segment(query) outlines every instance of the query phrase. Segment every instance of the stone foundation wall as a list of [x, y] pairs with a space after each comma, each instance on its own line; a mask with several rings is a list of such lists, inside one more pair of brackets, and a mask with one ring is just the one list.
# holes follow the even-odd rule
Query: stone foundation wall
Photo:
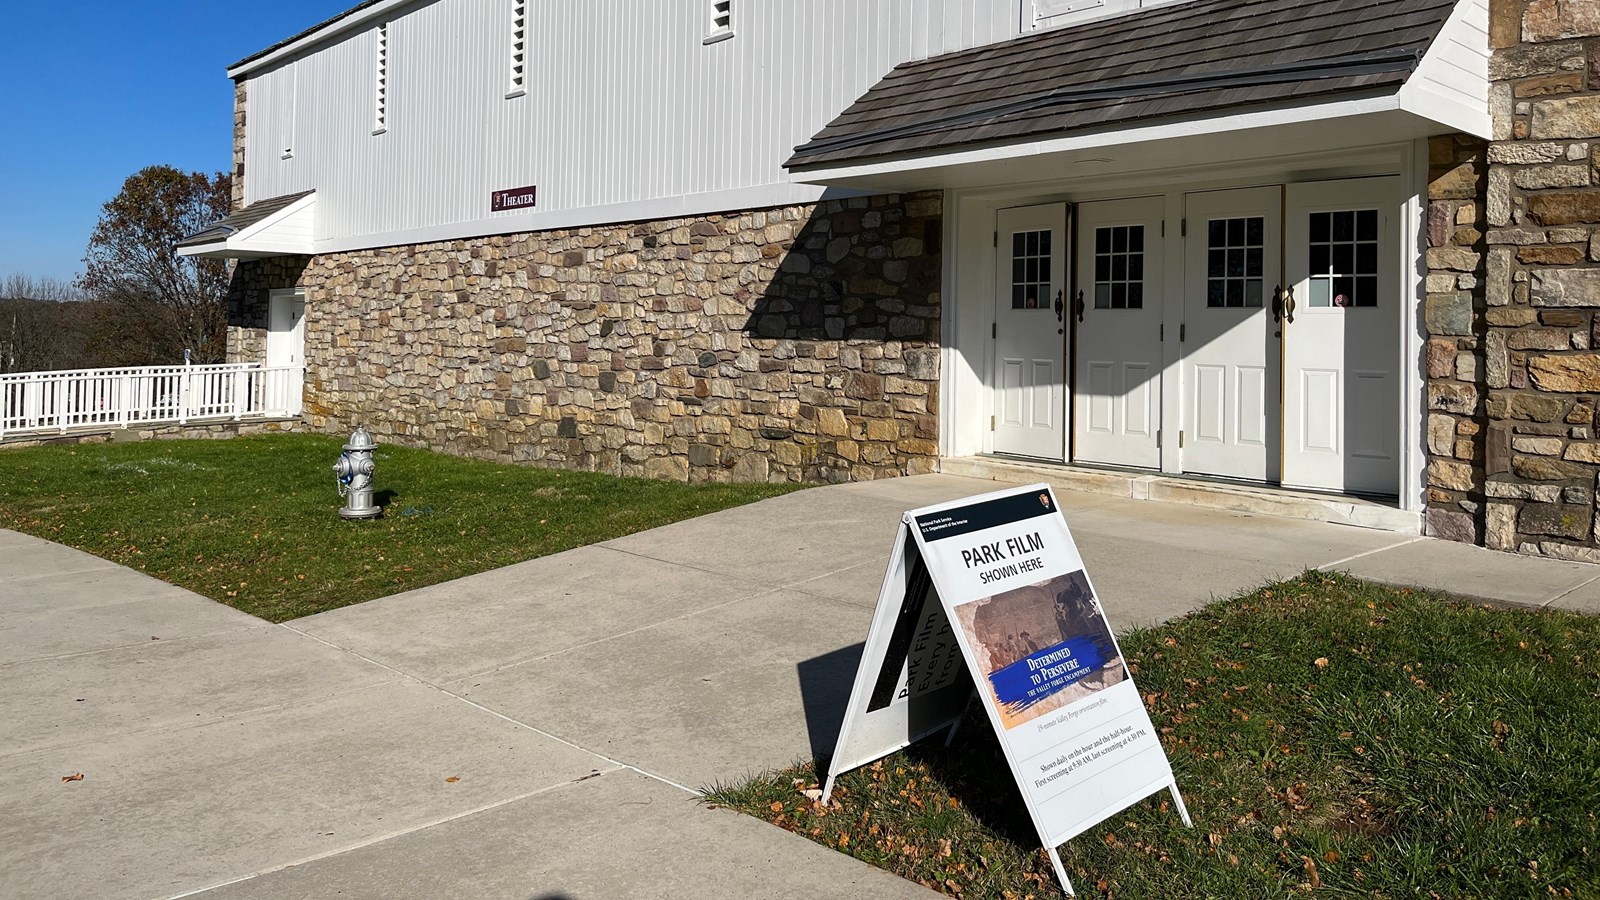
[[134, 442], [154, 440], [203, 439], [222, 440], [242, 436], [306, 431], [303, 422], [288, 420], [273, 420], [264, 422], [215, 422], [78, 432], [62, 435], [15, 437], [0, 439], [0, 450], [19, 449], [41, 446]]
[[1600, 4], [1552, 0], [1497, 0], [1491, 5], [1493, 54], [1491, 68], [1495, 140], [1487, 147], [1486, 330], [1482, 350], [1486, 407], [1484, 544], [1493, 548], [1600, 562], [1594, 501], [1600, 472], [1600, 441], [1595, 433], [1595, 410], [1600, 388], [1600, 182]]
[[1483, 368], [1481, 350], [1484, 338], [1484, 191], [1487, 183], [1486, 142], [1466, 135], [1436, 137], [1430, 143], [1426, 263], [1428, 268], [1424, 322], [1429, 335], [1426, 352], [1428, 416], [1426, 426], [1429, 461], [1427, 472], [1428, 503], [1426, 524], [1429, 535], [1470, 543], [1480, 541], [1483, 510]]
[[866, 198], [686, 219], [515, 235], [240, 264], [231, 301], [230, 360], [262, 359], [267, 290], [300, 285], [307, 293], [307, 422], [316, 429], [341, 433], [363, 423], [381, 439], [494, 459], [690, 481], [755, 480], [842, 481], [935, 471], [937, 462], [942, 213], [939, 193]]

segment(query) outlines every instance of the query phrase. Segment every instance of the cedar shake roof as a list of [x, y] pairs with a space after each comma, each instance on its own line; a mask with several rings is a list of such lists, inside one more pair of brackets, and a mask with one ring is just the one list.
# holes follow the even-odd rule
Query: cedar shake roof
[[1392, 93], [1405, 83], [1455, 8], [1455, 0], [1197, 0], [1042, 33], [898, 66], [793, 155], [786, 168], [858, 162], [867, 159], [1129, 125], [1153, 120], [1237, 112], [1250, 107]]
[[227, 240], [231, 236], [250, 227], [283, 210], [315, 191], [303, 191], [256, 202], [181, 240], [176, 246], [180, 248], [205, 245]]
[[365, 1], [278, 43], [250, 55], [228, 67], [231, 70], [256, 60], [310, 36], [325, 28], [378, 3], [383, 0], [363, 0]]

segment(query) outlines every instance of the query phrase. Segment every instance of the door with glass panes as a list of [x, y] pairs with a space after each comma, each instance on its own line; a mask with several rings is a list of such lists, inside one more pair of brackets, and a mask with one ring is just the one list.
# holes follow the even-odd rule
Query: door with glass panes
[[1182, 465], [1184, 472], [1257, 481], [1278, 481], [1280, 466], [1280, 312], [1273, 301], [1281, 286], [1281, 187], [1266, 187], [1189, 194], [1186, 198], [1184, 321], [1180, 333], [1184, 390]]
[[1288, 186], [1286, 250], [1290, 306], [1284, 322], [1284, 485], [1359, 493], [1397, 495], [1399, 482], [1399, 299], [1399, 178], [1387, 177]]
[[1077, 320], [1074, 414], [1074, 459], [1083, 462], [1152, 468], [1160, 467], [1159, 431], [1162, 396], [1161, 332], [1163, 309], [1162, 278], [1164, 198], [1157, 197], [1081, 204], [1076, 208], [1078, 243], [1078, 290], [1071, 308]]
[[996, 239], [993, 399], [994, 449], [997, 453], [1063, 462], [1066, 453], [1065, 354], [1064, 292], [1065, 288], [1067, 207], [1061, 203], [999, 210]]

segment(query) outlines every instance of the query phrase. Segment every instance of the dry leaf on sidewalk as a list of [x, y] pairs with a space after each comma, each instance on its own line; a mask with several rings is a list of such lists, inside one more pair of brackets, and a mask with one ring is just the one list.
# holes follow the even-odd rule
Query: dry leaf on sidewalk
[[452, 776], [445, 779], [446, 783], [454, 784], [461, 780], [459, 776]]
[[65, 783], [83, 781], [85, 777], [84, 773], [79, 772], [71, 775], [62, 776], [61, 781]]

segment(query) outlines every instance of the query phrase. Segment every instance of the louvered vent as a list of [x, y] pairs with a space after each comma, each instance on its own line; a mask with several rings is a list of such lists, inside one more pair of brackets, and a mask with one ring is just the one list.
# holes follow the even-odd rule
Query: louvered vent
[[378, 26], [377, 37], [375, 83], [375, 118], [374, 133], [381, 133], [387, 130], [387, 102], [389, 83], [389, 24], [385, 23]]
[[526, 88], [527, 38], [527, 0], [512, 0], [510, 71], [508, 97], [522, 95]]
[[733, 37], [732, 5], [734, 0], [713, 0], [712, 5], [710, 31], [706, 39], [707, 43]]

